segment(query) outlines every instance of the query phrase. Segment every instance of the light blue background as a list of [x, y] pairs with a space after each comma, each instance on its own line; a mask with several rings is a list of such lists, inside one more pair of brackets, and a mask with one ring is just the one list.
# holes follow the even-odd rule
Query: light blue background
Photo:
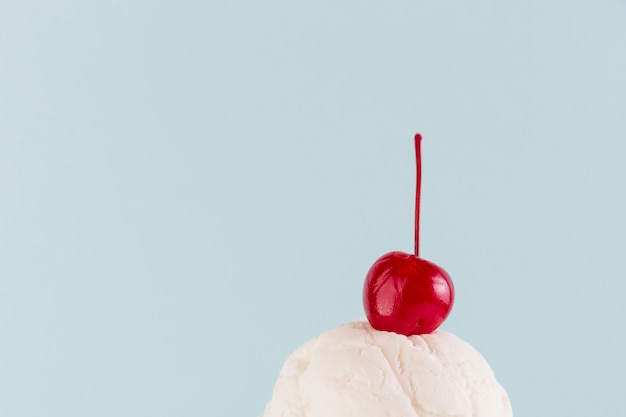
[[414, 170], [412, 136], [417, 130], [424, 134], [423, 256], [444, 266], [456, 281], [457, 303], [444, 327], [468, 340], [485, 355], [510, 395], [517, 416], [618, 416], [624, 414], [626, 255], [626, 2], [614, 0], [442, 1], [180, 2], [43, 0], [0, 2], [0, 417], [260, 416], [282, 362], [294, 348], [324, 330], [362, 316], [361, 287], [366, 270], [377, 257], [390, 250], [411, 250]]

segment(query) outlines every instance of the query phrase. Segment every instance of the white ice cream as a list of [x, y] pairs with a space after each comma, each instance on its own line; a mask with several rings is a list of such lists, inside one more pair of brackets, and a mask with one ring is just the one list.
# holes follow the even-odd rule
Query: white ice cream
[[302, 346], [287, 359], [275, 386], [272, 399], [265, 411], [264, 417], [512, 417], [512, 410], [507, 394], [496, 380], [488, 363], [473, 347], [450, 333], [436, 330], [433, 334], [407, 337], [393, 333], [377, 331], [366, 322], [356, 322], [334, 328]]

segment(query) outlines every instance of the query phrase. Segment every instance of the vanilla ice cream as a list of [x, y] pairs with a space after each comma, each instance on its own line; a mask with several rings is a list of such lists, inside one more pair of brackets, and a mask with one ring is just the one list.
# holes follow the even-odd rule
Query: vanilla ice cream
[[297, 349], [287, 360], [276, 383], [272, 398], [265, 411], [264, 417], [512, 417], [512, 410], [507, 394], [497, 381], [488, 363], [472, 346], [450, 333], [439, 331], [429, 334], [408, 337], [394, 333], [375, 330], [366, 322], [353, 322], [328, 331]]

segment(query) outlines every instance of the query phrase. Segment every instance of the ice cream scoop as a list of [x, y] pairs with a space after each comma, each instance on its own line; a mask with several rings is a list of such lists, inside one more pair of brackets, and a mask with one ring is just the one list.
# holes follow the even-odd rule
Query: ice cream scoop
[[263, 417], [512, 417], [512, 411], [508, 396], [496, 379], [488, 363], [471, 345], [450, 333], [438, 330], [430, 334], [407, 336], [396, 333], [376, 330], [367, 321], [357, 321], [337, 327], [324, 333], [300, 347], [286, 361], [275, 385], [272, 398], [266, 409]]

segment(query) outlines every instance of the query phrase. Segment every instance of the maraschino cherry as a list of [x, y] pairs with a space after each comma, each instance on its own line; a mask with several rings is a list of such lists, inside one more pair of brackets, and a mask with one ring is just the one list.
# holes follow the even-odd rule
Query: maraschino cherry
[[408, 335], [427, 334], [437, 329], [450, 313], [454, 300], [454, 288], [451, 279], [445, 270], [433, 263], [419, 257], [419, 232], [421, 181], [421, 134], [415, 134], [415, 145], [417, 166], [415, 220], [415, 255], [396, 251], [385, 254], [373, 264], [366, 276], [363, 294], [363, 299], [366, 316], [374, 329]]

